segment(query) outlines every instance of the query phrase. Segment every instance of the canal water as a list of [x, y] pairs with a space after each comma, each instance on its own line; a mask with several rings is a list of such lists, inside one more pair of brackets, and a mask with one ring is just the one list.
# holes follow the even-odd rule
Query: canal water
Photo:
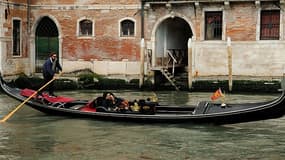
[[[34, 110], [24, 105], [20, 110], [15, 113], [7, 122], [0, 124], [0, 160], [112, 160], [283, 160], [285, 156], [285, 117], [277, 119], [246, 123], [216, 126], [207, 124], [203, 125], [185, 124], [141, 124], [122, 122], [105, 122], [96, 120], [49, 116]], [[209, 100], [212, 93], [188, 92], [139, 92], [126, 90], [124, 91], [114, 91], [115, 95], [128, 99], [133, 99], [146, 98], [155, 95], [158, 97], [161, 104], [166, 104], [189, 105], [196, 104], [202, 100]], [[279, 95], [227, 94], [226, 101], [236, 103], [263, 101], [271, 99]], [[0, 115], [1, 119], [20, 103], [2, 93], [0, 93]], [[101, 95], [101, 91], [89, 91], [75, 91], [57, 92], [57, 94], [80, 98], [89, 99]]]

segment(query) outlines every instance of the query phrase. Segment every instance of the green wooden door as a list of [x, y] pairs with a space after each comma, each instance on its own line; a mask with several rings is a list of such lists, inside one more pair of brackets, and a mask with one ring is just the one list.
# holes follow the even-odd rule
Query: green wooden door
[[42, 72], [42, 66], [47, 58], [49, 57], [50, 52], [56, 52], [58, 55], [59, 51], [59, 47], [58, 30], [56, 24], [48, 17], [43, 17], [39, 24], [38, 25], [36, 32], [35, 47], [36, 52], [35, 55], [35, 71], [39, 73], [40, 72]]
[[41, 72], [42, 70], [42, 66], [47, 58], [49, 57], [50, 52], [56, 52], [58, 54], [59, 43], [58, 42], [58, 37], [38, 37], [37, 35], [36, 40], [36, 72]]

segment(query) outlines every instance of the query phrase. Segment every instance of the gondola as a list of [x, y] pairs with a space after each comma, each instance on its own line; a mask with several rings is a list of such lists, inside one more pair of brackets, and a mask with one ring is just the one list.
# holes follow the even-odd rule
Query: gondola
[[[204, 101], [200, 102], [196, 105], [192, 106], [158, 105], [160, 103], [149, 100], [143, 100], [128, 102], [132, 108], [136, 104], [138, 109], [134, 110], [115, 111], [106, 109], [102, 106], [92, 106], [92, 100], [78, 100], [68, 97], [61, 96], [55, 97], [51, 97], [47, 95], [35, 96], [25, 103], [27, 105], [37, 110], [45, 113], [51, 115], [75, 117], [115, 121], [139, 122], [144, 123], [196, 123], [221, 124], [229, 124], [247, 122], [270, 119], [282, 117], [285, 113], [285, 94], [283, 89], [280, 96], [270, 101], [255, 103], [231, 104], [226, 104], [226, 106], [218, 103], [214, 103], [210, 101]], [[6, 94], [22, 102], [26, 100], [28, 96], [35, 92], [35, 91], [28, 89], [21, 89], [9, 86], [1, 77], [1, 87]]]

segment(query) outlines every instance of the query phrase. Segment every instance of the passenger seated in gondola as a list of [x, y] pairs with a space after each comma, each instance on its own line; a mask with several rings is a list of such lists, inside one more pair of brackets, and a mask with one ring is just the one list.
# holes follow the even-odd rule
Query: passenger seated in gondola
[[102, 106], [106, 108], [107, 110], [112, 111], [125, 111], [129, 110], [129, 106], [128, 101], [122, 98], [120, 98], [116, 97], [113, 93], [109, 92], [105, 92], [104, 94], [103, 92], [103, 97], [101, 98], [96, 98], [95, 103], [98, 103], [94, 105], [98, 106]]

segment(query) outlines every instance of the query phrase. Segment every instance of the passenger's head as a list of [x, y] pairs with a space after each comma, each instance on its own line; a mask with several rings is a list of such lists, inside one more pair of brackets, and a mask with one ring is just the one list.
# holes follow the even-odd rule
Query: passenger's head
[[114, 100], [115, 98], [113, 94], [109, 93], [106, 95], [106, 99], [109, 100]]
[[104, 100], [105, 99], [112, 100], [115, 98], [114, 94], [110, 92], [104, 92], [103, 95]]

